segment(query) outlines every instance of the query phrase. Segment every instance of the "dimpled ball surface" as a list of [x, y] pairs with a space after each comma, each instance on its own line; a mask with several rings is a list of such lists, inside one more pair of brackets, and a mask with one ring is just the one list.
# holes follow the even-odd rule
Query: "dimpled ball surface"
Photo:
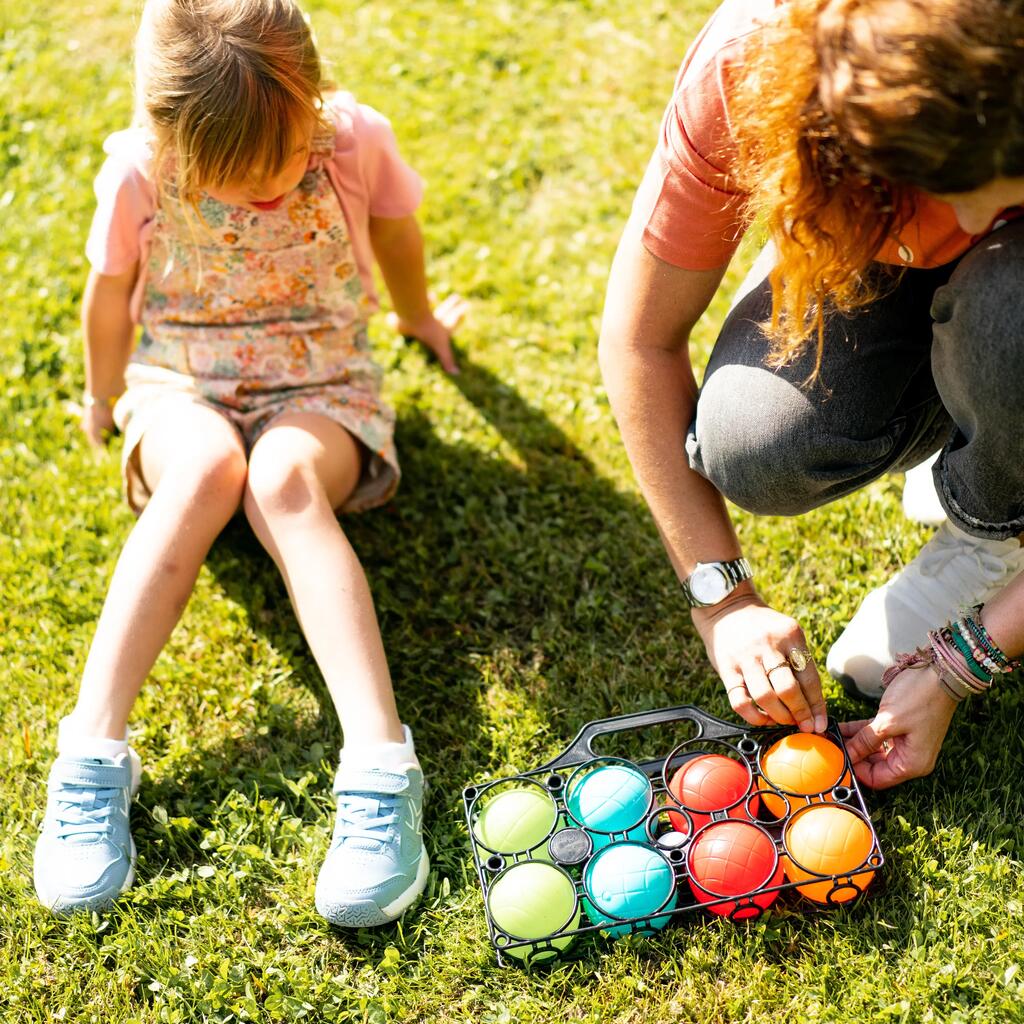
[[606, 764], [584, 774], [572, 788], [566, 799], [568, 808], [577, 821], [591, 832], [596, 850], [612, 842], [611, 837], [600, 833], [626, 832], [628, 839], [642, 841], [646, 836], [643, 820], [651, 804], [652, 792], [650, 781], [641, 770], [627, 765]]
[[[728, 816], [737, 818], [746, 817], [746, 806], [742, 802], [750, 785], [751, 778], [749, 770], [737, 761], [720, 754], [703, 754], [685, 763], [675, 772], [669, 784], [669, 790], [678, 802], [686, 807], [693, 819], [695, 828], [699, 828], [711, 821], [710, 815], [698, 813], [724, 809], [736, 804], [728, 810]], [[689, 832], [685, 816], [669, 811], [669, 818], [673, 828], [681, 832]], [[750, 815], [756, 814], [760, 800], [755, 796], [749, 802]]]
[[[537, 787], [525, 786], [521, 788], [505, 790], [484, 804], [474, 825], [474, 832], [479, 842], [489, 849], [499, 853], [516, 853], [529, 850], [544, 842], [554, 828], [557, 818], [557, 810], [553, 800]], [[533, 851], [533, 855], [547, 859], [544, 847]]]
[[[761, 760], [761, 771], [769, 782], [785, 792], [804, 795], [815, 794], [830, 790], [840, 783], [844, 766], [844, 754], [838, 746], [823, 736], [811, 733], [794, 733], [781, 738], [766, 751]], [[777, 818], [787, 813], [786, 802], [766, 789], [762, 782], [762, 798], [767, 809]], [[849, 776], [841, 781], [848, 785]], [[831, 795], [826, 795], [824, 799], [831, 800]], [[795, 804], [790, 811], [798, 809]]]
[[[519, 863], [505, 870], [493, 883], [487, 897], [488, 909], [496, 926], [515, 939], [543, 939], [564, 929], [575, 930], [581, 922], [581, 910], [576, 904], [575, 888], [571, 879], [562, 869], [550, 864], [533, 861]], [[557, 956], [554, 950], [540, 951], [531, 957], [531, 947], [503, 948], [503, 955], [525, 960], [529, 957], [534, 963]], [[564, 950], [573, 940], [573, 936], [563, 936], [551, 941], [556, 951]]]
[[[585, 872], [585, 884], [591, 900], [584, 899], [583, 905], [589, 919], [596, 925], [615, 923], [616, 918], [644, 918], [663, 908], [670, 909], [677, 905], [672, 869], [665, 859], [649, 846], [628, 842], [620, 842], [607, 846], [591, 859]], [[666, 925], [670, 919], [669, 914], [652, 919], [649, 927], [636, 930], [643, 934], [650, 934]], [[618, 937], [629, 933], [633, 929], [625, 923], [607, 929], [608, 934]]]
[[[874, 844], [870, 828], [858, 815], [843, 807], [822, 805], [809, 807], [795, 815], [786, 827], [784, 839], [786, 847], [793, 859], [786, 858], [785, 874], [792, 881], [803, 881], [814, 877], [813, 873], [829, 875], [845, 875], [864, 864], [871, 852]], [[799, 892], [815, 902], [846, 902], [856, 897], [869, 883], [874, 873], [869, 871], [852, 876], [852, 885], [828, 880], [797, 887]]]
[[[776, 850], [771, 837], [762, 829], [751, 823], [725, 820], [711, 824], [695, 836], [688, 857], [691, 886], [698, 901], [704, 904], [723, 896], [743, 895], [759, 888], [781, 884], [783, 876], [782, 864], [776, 860]], [[755, 894], [750, 900], [755, 906], [745, 906], [737, 910], [738, 902], [727, 902], [706, 907], [713, 913], [738, 919], [754, 916], [774, 901], [778, 892]]]

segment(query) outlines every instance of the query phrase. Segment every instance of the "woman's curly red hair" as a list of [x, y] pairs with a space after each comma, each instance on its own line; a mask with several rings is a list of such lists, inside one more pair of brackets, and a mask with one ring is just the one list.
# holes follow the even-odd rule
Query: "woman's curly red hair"
[[790, 0], [750, 43], [737, 92], [732, 118], [739, 148], [736, 182], [749, 195], [750, 212], [765, 224], [779, 254], [772, 276], [773, 305], [769, 331], [777, 365], [791, 360], [815, 337], [820, 365], [825, 308], [847, 315], [875, 299], [897, 275], [866, 273], [881, 245], [912, 213], [915, 190], [950, 193], [973, 191], [998, 177], [1024, 177], [1024, 0]]

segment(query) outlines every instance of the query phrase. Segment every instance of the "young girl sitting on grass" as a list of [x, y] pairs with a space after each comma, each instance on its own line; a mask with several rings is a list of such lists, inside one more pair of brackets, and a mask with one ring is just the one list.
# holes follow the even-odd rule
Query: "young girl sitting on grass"
[[388, 121], [344, 92], [327, 95], [308, 22], [292, 0], [148, 0], [136, 44], [137, 111], [134, 128], [111, 135], [96, 186], [98, 205], [87, 246], [91, 267], [83, 307], [86, 360], [85, 433], [98, 445], [115, 423], [124, 434], [123, 471], [128, 502], [139, 517], [118, 561], [87, 660], [76, 706], [60, 724], [46, 812], [35, 854], [35, 883], [40, 902], [58, 912], [106, 907], [134, 881], [135, 848], [129, 829], [129, 805], [139, 782], [140, 760], [127, 743], [127, 719], [142, 683], [178, 620], [213, 540], [239, 507], [278, 567], [336, 709], [346, 738], [335, 782], [337, 825], [316, 885], [316, 907], [332, 924], [374, 926], [397, 919], [423, 890], [429, 869], [421, 832], [423, 782], [410, 731], [400, 720], [367, 581], [335, 514], [378, 506], [393, 495], [399, 478], [391, 410], [379, 399], [380, 371], [368, 352], [366, 320], [377, 307], [371, 261], [377, 259], [394, 304], [393, 327], [422, 341], [454, 373], [450, 334], [464, 307], [454, 295], [432, 312], [426, 293], [422, 236], [413, 215], [423, 193], [421, 180], [401, 159]]

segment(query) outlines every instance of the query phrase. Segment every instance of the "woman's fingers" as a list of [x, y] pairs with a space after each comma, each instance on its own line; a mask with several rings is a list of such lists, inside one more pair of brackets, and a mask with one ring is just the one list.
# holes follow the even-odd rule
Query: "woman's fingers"
[[735, 713], [753, 726], [763, 726], [771, 723], [771, 718], [758, 708], [752, 700], [742, 676], [737, 674], [724, 681], [731, 706]]
[[[853, 723], [843, 723], [842, 731], [846, 742], [847, 752], [851, 761], [855, 764], [866, 759], [872, 754], [880, 750], [886, 737], [883, 729], [876, 719]], [[856, 731], [847, 731], [854, 725], [860, 726]]]
[[795, 724], [795, 719], [777, 695], [767, 675], [764, 664], [758, 659], [746, 662], [742, 665], [743, 677], [750, 695], [756, 704], [774, 721], [780, 724], [790, 725]]
[[784, 705], [801, 730], [807, 732], [815, 731], [815, 717], [798, 680], [790, 665], [786, 662], [770, 661], [771, 655], [764, 655], [761, 662], [766, 666], [766, 675], [774, 692]]
[[873, 789], [883, 789], [892, 787], [906, 780], [906, 774], [900, 770], [898, 766], [888, 759], [884, 758], [878, 760], [873, 759], [861, 761], [853, 765], [854, 772], [859, 782]]
[[801, 686], [802, 692], [808, 704], [813, 723], [813, 731], [818, 732], [824, 732], [827, 727], [827, 710], [819, 673], [814, 663], [808, 658], [806, 666], [800, 671], [795, 673], [795, 677]]

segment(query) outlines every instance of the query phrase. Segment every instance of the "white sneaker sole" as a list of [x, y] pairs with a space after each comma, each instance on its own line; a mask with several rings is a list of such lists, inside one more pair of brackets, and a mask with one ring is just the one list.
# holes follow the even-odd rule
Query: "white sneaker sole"
[[329, 922], [336, 926], [346, 928], [374, 927], [391, 923], [397, 920], [418, 900], [425, 888], [430, 869], [429, 858], [424, 848], [415, 878], [410, 887], [384, 907], [380, 907], [371, 900], [351, 901], [339, 904], [316, 900], [317, 911]]
[[118, 897], [131, 888], [134, 883], [136, 875], [135, 867], [137, 855], [136, 846], [132, 837], [129, 869], [122, 884], [116, 893], [82, 898], [76, 901], [75, 897], [68, 897], [60, 892], [48, 893], [35, 881], [36, 894], [40, 904], [58, 916], [69, 916], [81, 911], [93, 911], [102, 912], [110, 909]]

